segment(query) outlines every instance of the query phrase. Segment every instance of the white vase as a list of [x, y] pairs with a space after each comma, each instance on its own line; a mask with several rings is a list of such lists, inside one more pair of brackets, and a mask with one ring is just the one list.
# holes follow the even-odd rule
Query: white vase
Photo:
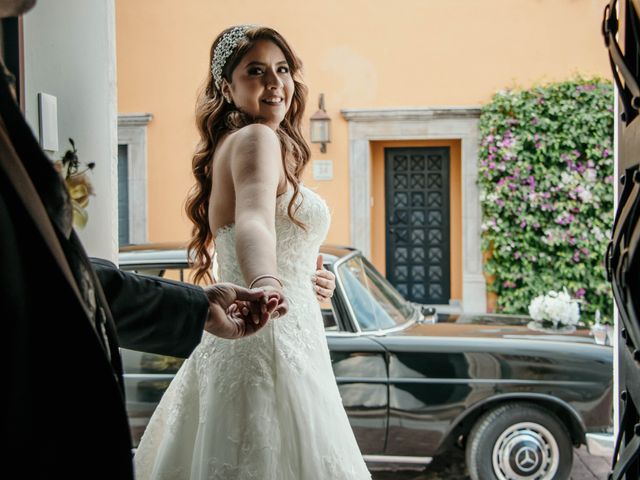
[[607, 345], [608, 341], [608, 334], [606, 326], [599, 323], [596, 323], [590, 327], [591, 334], [592, 334], [597, 345]]
[[613, 325], [606, 325], [607, 333], [607, 339], [608, 345], [613, 346], [614, 344], [614, 340], [616, 333], [614, 329]]

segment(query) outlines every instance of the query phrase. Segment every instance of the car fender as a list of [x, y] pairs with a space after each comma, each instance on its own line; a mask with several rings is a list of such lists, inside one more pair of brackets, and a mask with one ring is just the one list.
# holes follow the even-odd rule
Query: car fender
[[582, 444], [586, 443], [586, 426], [583, 420], [575, 409], [568, 403], [560, 398], [549, 395], [534, 393], [517, 393], [511, 393], [497, 394], [483, 399], [471, 407], [466, 409], [451, 423], [451, 427], [444, 437], [449, 441], [452, 435], [457, 431], [463, 422], [473, 418], [473, 422], [469, 425], [465, 426], [464, 433], [468, 433], [476, 419], [482, 415], [482, 413], [499, 405], [515, 401], [522, 402], [527, 402], [544, 406], [545, 404], [554, 406], [558, 409], [569, 414], [570, 424], [567, 424], [566, 418], [559, 418], [567, 427], [574, 443]]

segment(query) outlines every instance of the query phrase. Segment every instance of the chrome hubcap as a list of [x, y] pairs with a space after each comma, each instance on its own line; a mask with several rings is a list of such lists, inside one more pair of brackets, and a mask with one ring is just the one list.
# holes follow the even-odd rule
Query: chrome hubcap
[[531, 422], [522, 422], [510, 426], [498, 438], [493, 448], [492, 457], [493, 469], [498, 479], [503, 480], [551, 480], [557, 471], [559, 464], [559, 451], [557, 443], [552, 434], [544, 426]]

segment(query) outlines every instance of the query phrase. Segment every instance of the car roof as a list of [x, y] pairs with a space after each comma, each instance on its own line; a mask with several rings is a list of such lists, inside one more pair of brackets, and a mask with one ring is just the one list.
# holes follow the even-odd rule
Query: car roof
[[[186, 244], [177, 242], [165, 242], [163, 243], [153, 243], [129, 245], [120, 247], [119, 258], [119, 266], [130, 268], [150, 266], [160, 267], [187, 268], [189, 265]], [[357, 249], [351, 247], [329, 244], [321, 246], [320, 252], [323, 256], [323, 262], [326, 264], [332, 264], [340, 258], [357, 251]]]

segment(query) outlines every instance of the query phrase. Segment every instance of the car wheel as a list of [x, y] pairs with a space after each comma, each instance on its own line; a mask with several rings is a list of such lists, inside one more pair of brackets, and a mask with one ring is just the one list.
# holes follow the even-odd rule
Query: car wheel
[[565, 427], [554, 414], [536, 405], [519, 403], [500, 406], [484, 414], [476, 423], [470, 433], [466, 449], [466, 462], [472, 480], [563, 480], [568, 479], [571, 471], [573, 453], [571, 439]]

